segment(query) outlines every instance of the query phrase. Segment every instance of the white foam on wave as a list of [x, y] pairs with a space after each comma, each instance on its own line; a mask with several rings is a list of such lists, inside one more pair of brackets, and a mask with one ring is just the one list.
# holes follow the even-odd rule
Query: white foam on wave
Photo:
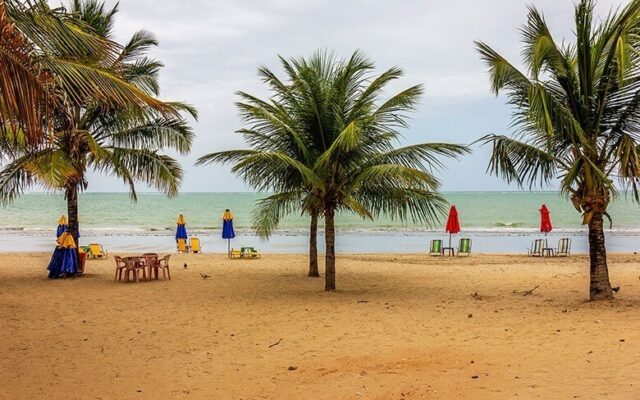
[[[81, 236], [173, 236], [175, 232], [175, 227], [155, 228], [150, 228], [128, 226], [120, 227], [80, 227]], [[365, 228], [357, 227], [336, 227], [337, 234], [352, 234], [368, 236], [426, 235], [430, 236], [447, 234], [442, 228], [434, 229], [407, 227], [369, 227]], [[478, 235], [482, 236], [507, 235], [529, 235], [540, 234], [539, 229], [528, 227], [493, 226], [495, 227], [465, 227], [459, 235]], [[46, 227], [0, 227], [0, 236], [9, 236], [18, 234], [24, 236], [53, 236], [56, 228]], [[278, 229], [273, 233], [282, 236], [308, 236], [308, 227], [288, 227]], [[623, 228], [604, 229], [606, 233], [624, 236], [640, 236], [640, 228], [623, 227]], [[550, 232], [552, 236], [563, 235], [583, 235], [587, 233], [586, 227], [582, 228], [557, 228]], [[205, 236], [220, 235], [221, 228], [188, 228], [188, 234], [196, 236]], [[236, 229], [237, 236], [246, 235], [250, 236], [255, 235], [255, 230], [251, 228], [241, 227]], [[323, 235], [324, 231], [321, 226], [318, 234]]]

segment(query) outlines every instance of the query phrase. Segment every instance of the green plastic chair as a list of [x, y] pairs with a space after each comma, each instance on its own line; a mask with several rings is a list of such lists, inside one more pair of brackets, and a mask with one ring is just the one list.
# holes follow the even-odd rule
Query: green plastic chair
[[244, 258], [250, 258], [254, 259], [261, 258], [261, 253], [258, 251], [253, 247], [241, 247], [241, 257]]
[[558, 246], [555, 252], [555, 255], [559, 257], [566, 257], [570, 256], [571, 243], [571, 239], [569, 238], [561, 238], [559, 241]]
[[543, 248], [545, 248], [545, 239], [537, 239], [532, 242], [532, 245], [527, 254], [531, 257], [542, 257], [543, 255]]
[[91, 248], [88, 246], [79, 246], [79, 250], [85, 253], [86, 253], [88, 258], [93, 258], [92, 251], [91, 253]]
[[440, 239], [435, 239], [431, 241], [430, 248], [430, 253], [428, 253], [432, 256], [441, 256], [442, 254], [442, 240]]
[[471, 252], [471, 246], [472, 242], [470, 238], [461, 238], [459, 242], [458, 252], [457, 255], [460, 256], [470, 256]]

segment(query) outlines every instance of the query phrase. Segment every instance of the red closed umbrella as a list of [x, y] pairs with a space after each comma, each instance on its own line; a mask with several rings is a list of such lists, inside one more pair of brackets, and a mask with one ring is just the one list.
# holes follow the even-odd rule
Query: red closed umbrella
[[545, 235], [553, 229], [550, 217], [550, 212], [546, 205], [544, 203], [539, 211], [541, 215], [540, 231], [544, 233], [545, 233]]
[[446, 226], [446, 232], [450, 234], [449, 247], [451, 247], [451, 235], [456, 234], [460, 232], [460, 225], [458, 217], [458, 213], [455, 205], [452, 205], [449, 214]]

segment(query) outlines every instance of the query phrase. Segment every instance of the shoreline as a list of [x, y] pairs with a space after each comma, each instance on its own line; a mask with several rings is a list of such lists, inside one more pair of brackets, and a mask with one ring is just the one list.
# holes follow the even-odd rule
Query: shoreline
[[[93, 236], [128, 235], [171, 236], [175, 234], [176, 226], [157, 228], [153, 227], [127, 226], [122, 225], [115, 227], [87, 226], [82, 225], [79, 230]], [[417, 235], [424, 234], [431, 235], [444, 234], [443, 228], [402, 227], [386, 226], [382, 225], [377, 227], [336, 227], [336, 233], [345, 234], [383, 235], [391, 236], [396, 235]], [[539, 228], [493, 226], [495, 227], [464, 227], [460, 234], [471, 234], [507, 236], [514, 235], [540, 234]], [[0, 226], [0, 236], [18, 233], [33, 236], [47, 236], [56, 231], [49, 226], [27, 227], [17, 226]], [[273, 231], [274, 235], [301, 236], [308, 236], [309, 226], [294, 226], [292, 227], [279, 227]], [[604, 229], [605, 235], [621, 235], [640, 236], [640, 227], [618, 227], [614, 228]], [[197, 235], [220, 235], [223, 230], [219, 227], [194, 227], [187, 224], [187, 233]], [[586, 236], [588, 231], [586, 226], [565, 228], [556, 226], [549, 235], [569, 234]], [[242, 226], [233, 228], [237, 235], [254, 235], [256, 229]], [[318, 224], [318, 235], [324, 235], [324, 225]]]
[[[337, 253], [376, 254], [394, 253], [419, 254], [427, 252], [431, 239], [440, 239], [447, 245], [450, 236], [440, 231], [436, 232], [389, 233], [367, 232], [349, 232], [339, 231], [336, 236], [336, 249]], [[91, 243], [100, 243], [110, 252], [175, 252], [175, 243], [172, 231], [165, 234], [142, 234], [133, 232], [92, 235], [90, 231], [81, 231], [80, 245]], [[472, 232], [464, 231], [452, 238], [452, 246], [457, 247], [459, 238], [467, 237], [472, 239], [472, 254], [526, 254], [532, 240], [545, 237], [539, 233], [528, 233], [508, 234], [488, 232]], [[265, 253], [302, 254], [306, 253], [308, 248], [308, 236], [276, 233], [268, 241], [264, 241], [254, 235], [241, 234], [231, 241], [231, 247], [253, 246]], [[0, 253], [9, 251], [28, 252], [53, 252], [55, 240], [53, 233], [34, 235], [21, 233], [16, 231], [9, 234], [0, 234]], [[607, 251], [611, 253], [629, 253], [640, 252], [640, 234], [619, 233], [609, 232], [606, 235]], [[588, 239], [586, 233], [551, 232], [547, 237], [549, 247], [556, 247], [559, 239], [567, 236], [572, 239], [572, 254], [585, 254], [588, 250]], [[202, 247], [204, 253], [227, 253], [227, 242], [216, 233], [191, 234], [200, 238]], [[324, 247], [324, 235], [319, 231], [317, 248], [321, 251]]]

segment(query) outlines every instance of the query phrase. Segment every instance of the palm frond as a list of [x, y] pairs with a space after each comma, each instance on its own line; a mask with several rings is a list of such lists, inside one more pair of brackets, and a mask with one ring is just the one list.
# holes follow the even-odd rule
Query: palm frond
[[304, 194], [297, 190], [295, 191], [283, 192], [271, 195], [257, 201], [256, 206], [252, 213], [253, 217], [253, 225], [258, 236], [263, 239], [268, 239], [279, 224], [282, 218], [300, 208]]
[[4, 166], [0, 171], [0, 202], [5, 205], [10, 203], [23, 193], [24, 190], [38, 184], [49, 190], [55, 190], [65, 185], [68, 180], [73, 179], [76, 175], [76, 171], [71, 161], [64, 153], [54, 149], [47, 149], [34, 153], [29, 153], [16, 158]]
[[422, 143], [398, 148], [379, 155], [372, 160], [376, 163], [391, 163], [413, 168], [418, 168], [422, 170], [433, 170], [442, 169], [444, 165], [439, 157], [451, 158], [455, 159], [463, 155], [472, 153], [468, 146], [448, 143]]
[[[119, 177], [126, 179], [129, 177], [136, 181], [144, 182], [158, 190], [166, 193], [170, 196], [176, 196], [183, 177], [183, 171], [179, 163], [174, 159], [166, 155], [145, 149], [136, 149], [116, 147], [108, 147], [107, 149], [111, 154], [108, 160], [104, 160], [96, 163], [96, 169], [101, 172], [117, 174], [121, 170], [127, 171], [127, 175]], [[118, 169], [113, 167], [118, 166]]]
[[489, 144], [493, 146], [492, 154], [487, 171], [502, 178], [508, 182], [516, 182], [520, 187], [528, 185], [531, 188], [537, 184], [542, 185], [549, 183], [555, 176], [556, 168], [554, 156], [541, 149], [505, 136], [491, 134], [480, 138], [477, 142], [484, 145]]
[[384, 101], [383, 90], [402, 75], [400, 68], [392, 67], [378, 75], [374, 75], [374, 64], [360, 52], [356, 51], [348, 58], [340, 61], [329, 51], [318, 51], [308, 58], [292, 59], [279, 58], [287, 80], [281, 79], [267, 67], [259, 68], [259, 75], [271, 92], [269, 99], [264, 100], [244, 92], [238, 92], [241, 101], [236, 103], [244, 126], [236, 132], [242, 135], [249, 149], [218, 152], [199, 157], [197, 164], [231, 163], [231, 170], [255, 190], [274, 192], [271, 196], [259, 202], [254, 221], [261, 235], [266, 236], [277, 226], [282, 216], [298, 209], [304, 213], [320, 215], [342, 209], [368, 219], [385, 213], [403, 220], [410, 218], [432, 224], [443, 209], [444, 200], [435, 192], [440, 185], [432, 170], [443, 165], [438, 157], [454, 157], [469, 152], [465, 146], [440, 143], [415, 145], [397, 149], [393, 146], [401, 137], [399, 129], [408, 127], [408, 115], [415, 110], [423, 86], [417, 85], [394, 94]]

